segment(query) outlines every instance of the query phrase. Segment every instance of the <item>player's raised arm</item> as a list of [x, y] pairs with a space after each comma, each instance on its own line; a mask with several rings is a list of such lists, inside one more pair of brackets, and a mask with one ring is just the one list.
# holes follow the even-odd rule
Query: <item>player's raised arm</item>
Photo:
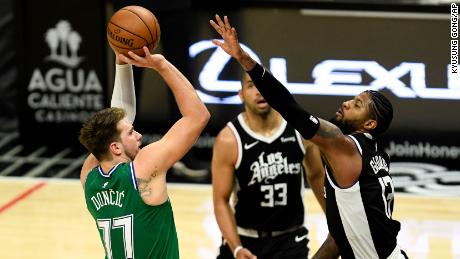
[[115, 52], [116, 57], [114, 86], [111, 101], [111, 107], [115, 107], [122, 108], [126, 111], [126, 117], [129, 123], [133, 123], [135, 118], [136, 112], [136, 99], [134, 81], [132, 65], [124, 62], [120, 59], [119, 54]]
[[213, 43], [221, 48], [228, 54], [235, 58], [248, 73], [256, 86], [269, 104], [283, 116], [287, 122], [294, 126], [305, 139], [310, 139], [319, 147], [333, 167], [336, 164], [340, 164], [343, 169], [338, 172], [346, 171], [348, 173], [343, 175], [345, 184], [348, 185], [354, 182], [359, 174], [360, 170], [355, 170], [360, 168], [353, 166], [353, 163], [359, 161], [360, 157], [352, 141], [342, 133], [338, 127], [331, 123], [316, 117], [301, 107], [285, 87], [264, 67], [251, 58], [241, 47], [238, 40], [236, 28], [232, 27], [227, 16], [223, 20], [216, 14], [216, 21], [211, 20], [210, 24], [222, 37], [224, 41], [214, 40]]
[[[116, 59], [115, 62], [115, 73], [114, 86], [111, 101], [111, 107], [116, 107], [124, 109], [126, 113], [126, 118], [129, 123], [133, 123], [135, 119], [136, 111], [136, 101], [134, 81], [132, 67], [132, 65], [126, 63], [121, 60], [117, 52], [114, 51]], [[99, 162], [93, 154], [89, 154], [85, 160], [82, 167], [80, 174], [80, 179], [83, 185], [90, 170], [99, 164]]]
[[[175, 67], [161, 55], [157, 54], [150, 54], [148, 49], [144, 47], [146, 57], [141, 57], [131, 52], [129, 53], [130, 57], [120, 56], [122, 61], [141, 67], [146, 67], [151, 68], [158, 72], [168, 85], [174, 96], [177, 104], [182, 116], [159, 141], [149, 144], [140, 150], [134, 161], [137, 175], [142, 176], [150, 176], [159, 178], [161, 183], [165, 184], [165, 173], [172, 165], [183, 157], [190, 149], [200, 135], [210, 118], [210, 114], [206, 107], [200, 99], [192, 85], [179, 70]], [[165, 186], [161, 185], [165, 188], [162, 197], [158, 200], [165, 200], [167, 197]]]

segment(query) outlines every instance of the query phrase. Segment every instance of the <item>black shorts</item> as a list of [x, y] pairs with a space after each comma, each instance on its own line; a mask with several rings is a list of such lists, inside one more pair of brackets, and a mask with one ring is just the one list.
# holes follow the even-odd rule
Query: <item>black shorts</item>
[[[307, 236], [308, 232], [305, 227], [301, 227], [294, 231], [274, 237], [253, 238], [253, 237], [240, 236], [242, 246], [248, 249], [260, 259], [307, 259], [309, 251], [308, 244], [308, 240]], [[224, 241], [220, 248], [217, 259], [234, 259], [233, 252]]]

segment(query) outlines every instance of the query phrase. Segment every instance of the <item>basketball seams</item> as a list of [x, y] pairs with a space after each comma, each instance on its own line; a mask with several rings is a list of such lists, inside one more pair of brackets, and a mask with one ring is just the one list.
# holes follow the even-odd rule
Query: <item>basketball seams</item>
[[[152, 14], [154, 19], [156, 23], [155, 30], [156, 39], [160, 39], [160, 28], [157, 18]], [[157, 40], [155, 45], [153, 46], [154, 48], [158, 47], [159, 41], [160, 40]]]
[[[160, 31], [160, 27], [157, 19], [153, 13], [150, 13], [152, 17], [155, 22], [155, 31], [156, 39], [159, 39], [160, 37], [159, 33]], [[159, 43], [159, 40], [155, 40], [157, 41], [152, 41], [153, 47], [155, 49]]]
[[[115, 51], [126, 55], [129, 50], [141, 56], [146, 56], [140, 45], [148, 47], [150, 51], [154, 51], [159, 44], [160, 36], [160, 28], [157, 19], [154, 14], [147, 9], [141, 6], [136, 6], [134, 5], [125, 7], [117, 11], [110, 19], [107, 26], [107, 38], [110, 45]], [[150, 40], [146, 39], [150, 36]]]
[[[151, 43], [149, 45], [154, 43], [154, 40], [153, 35], [150, 29], [150, 28], [146, 22], [135, 12], [129, 9], [125, 8], [124, 8], [120, 10], [123, 10], [128, 11], [132, 13], [138, 17], [144, 24], [148, 30], [151, 37]], [[146, 39], [147, 43], [150, 43], [147, 41]], [[156, 19], [155, 20], [156, 22]]]
[[142, 50], [143, 48], [144, 47], [136, 48], [129, 48], [119, 47], [114, 45], [114, 47], [119, 49], [128, 50], [134, 52], [138, 50]]
[[[110, 21], [109, 20], [109, 24], [113, 24], [112, 25], [124, 30], [124, 31], [136, 36], [137, 37], [143, 40], [148, 44], [147, 38], [146, 40], [144, 37], [143, 37], [126, 29], [121, 26], [114, 23]], [[124, 48], [127, 49], [129, 48]]]

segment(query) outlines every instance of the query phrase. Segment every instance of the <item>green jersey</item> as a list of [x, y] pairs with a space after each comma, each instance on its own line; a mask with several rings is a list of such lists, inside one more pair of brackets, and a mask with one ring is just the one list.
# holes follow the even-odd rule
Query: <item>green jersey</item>
[[118, 164], [105, 175], [100, 166], [93, 168], [85, 180], [85, 196], [87, 208], [95, 220], [106, 254], [106, 259], [130, 258], [143, 259], [151, 258], [158, 259], [162, 258], [171, 259], [179, 258], [178, 241], [171, 204], [169, 200], [159, 206], [152, 206], [145, 204], [138, 191], [132, 162]]

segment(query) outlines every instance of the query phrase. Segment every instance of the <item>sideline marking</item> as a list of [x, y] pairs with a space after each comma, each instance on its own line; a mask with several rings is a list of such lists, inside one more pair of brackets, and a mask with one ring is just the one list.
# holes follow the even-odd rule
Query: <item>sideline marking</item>
[[46, 182], [39, 182], [28, 189], [24, 192], [20, 194], [5, 204], [1, 206], [0, 207], [0, 213], [1, 213], [10, 208], [20, 201], [26, 198], [34, 192], [46, 185]]

